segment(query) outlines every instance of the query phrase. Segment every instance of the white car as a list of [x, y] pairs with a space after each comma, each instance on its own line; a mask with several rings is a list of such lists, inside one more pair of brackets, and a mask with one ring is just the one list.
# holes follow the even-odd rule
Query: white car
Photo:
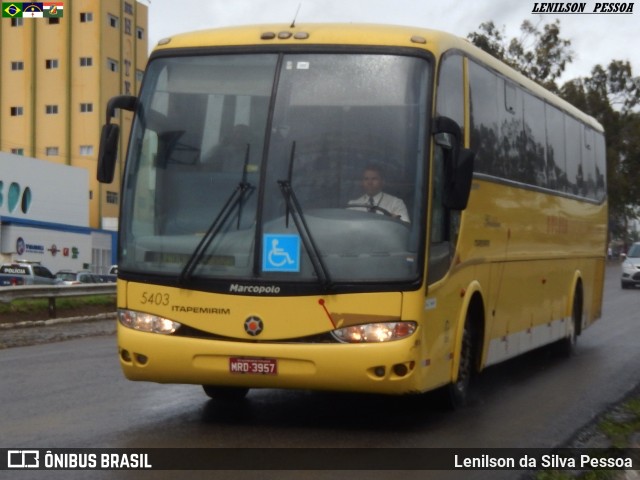
[[624, 289], [640, 285], [640, 242], [636, 242], [631, 247], [627, 253], [622, 264], [621, 287]]

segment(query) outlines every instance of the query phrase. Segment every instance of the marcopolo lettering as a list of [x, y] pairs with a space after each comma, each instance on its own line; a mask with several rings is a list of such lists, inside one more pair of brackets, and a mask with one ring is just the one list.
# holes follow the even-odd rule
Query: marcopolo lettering
[[236, 293], [248, 293], [262, 295], [276, 295], [280, 293], [280, 287], [273, 285], [268, 286], [256, 285], [241, 285], [233, 283], [235, 284], [230, 284], [229, 291]]

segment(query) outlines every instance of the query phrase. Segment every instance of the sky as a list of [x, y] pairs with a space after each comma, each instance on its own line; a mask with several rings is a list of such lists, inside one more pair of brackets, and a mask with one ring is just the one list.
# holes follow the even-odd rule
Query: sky
[[[635, 75], [640, 77], [640, 2], [635, 2], [633, 14], [590, 13], [586, 14], [547, 14], [531, 13], [537, 3], [532, 0], [179, 0], [139, 0], [150, 8], [148, 30], [150, 50], [161, 38], [188, 31], [239, 25], [270, 23], [290, 24], [299, 8], [296, 24], [324, 22], [371, 23], [406, 25], [442, 30], [463, 37], [477, 30], [481, 23], [492, 20], [508, 39], [520, 36], [520, 26], [525, 19], [541, 26], [559, 19], [561, 37], [571, 41], [575, 59], [567, 68], [560, 82], [579, 77], [588, 76], [596, 63], [605, 66], [612, 60], [629, 60]], [[595, 0], [586, 0], [585, 12], [593, 12], [596, 6]]]

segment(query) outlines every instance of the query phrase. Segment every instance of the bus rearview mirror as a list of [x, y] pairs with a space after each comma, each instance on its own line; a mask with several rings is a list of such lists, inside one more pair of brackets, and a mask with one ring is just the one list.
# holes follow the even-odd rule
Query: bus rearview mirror
[[470, 194], [473, 175], [475, 153], [472, 150], [463, 148], [459, 152], [458, 157], [455, 161], [456, 165], [455, 169], [447, 169], [450, 173], [446, 183], [447, 187], [444, 194], [443, 203], [445, 207], [454, 210], [464, 210], [467, 206]]
[[112, 183], [114, 175], [116, 162], [119, 132], [119, 126], [116, 124], [106, 124], [102, 127], [98, 159], [97, 180], [101, 183]]

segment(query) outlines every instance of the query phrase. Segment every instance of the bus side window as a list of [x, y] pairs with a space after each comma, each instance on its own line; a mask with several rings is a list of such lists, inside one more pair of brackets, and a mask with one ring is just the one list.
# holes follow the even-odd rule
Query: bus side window
[[[444, 164], [444, 156], [442, 148], [436, 144], [432, 168], [432, 196], [430, 206], [432, 211], [428, 276], [428, 283], [430, 284], [444, 277], [449, 268], [454, 247], [451, 229], [456, 222], [454, 216], [460, 212], [452, 212], [445, 208], [443, 204], [445, 171]], [[454, 53], [444, 55], [441, 61], [438, 80], [437, 107], [437, 115], [449, 117], [457, 122], [464, 131], [464, 94], [463, 71], [463, 56]]]

